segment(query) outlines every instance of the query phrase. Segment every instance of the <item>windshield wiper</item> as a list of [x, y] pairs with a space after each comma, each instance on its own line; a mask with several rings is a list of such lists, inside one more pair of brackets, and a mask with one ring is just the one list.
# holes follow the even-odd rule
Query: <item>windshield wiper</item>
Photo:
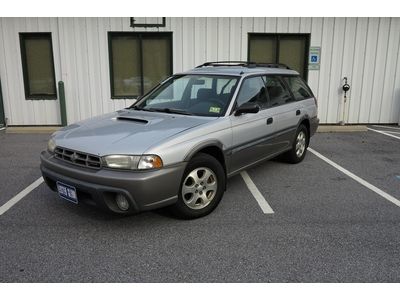
[[192, 115], [195, 115], [191, 113], [183, 110], [167, 108], [145, 108], [137, 106], [132, 106], [131, 109], [143, 111], [156, 112], [162, 112], [172, 114]]
[[190, 115], [194, 115], [192, 113], [182, 110], [177, 109], [165, 108], [151, 108], [146, 110], [151, 111], [162, 112], [166, 113], [173, 114]]

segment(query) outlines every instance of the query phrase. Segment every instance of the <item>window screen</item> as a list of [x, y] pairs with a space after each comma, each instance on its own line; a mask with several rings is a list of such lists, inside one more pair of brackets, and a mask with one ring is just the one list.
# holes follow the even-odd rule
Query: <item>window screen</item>
[[172, 74], [172, 55], [171, 51], [172, 43], [172, 37], [171, 33], [159, 33], [109, 32], [109, 39], [111, 88], [112, 98], [135, 98], [147, 92], [162, 80]]
[[26, 99], [57, 99], [56, 90], [56, 86], [54, 72], [54, 66], [52, 46], [51, 33], [20, 33], [20, 39], [21, 53], [23, 72], [25, 93]]
[[270, 76], [265, 76], [266, 89], [269, 96], [270, 106], [274, 107], [275, 106], [282, 105], [284, 104], [292, 101], [292, 97], [278, 77]]
[[300, 78], [296, 76], [291, 76], [289, 77], [284, 77], [284, 79], [287, 84], [292, 92], [295, 99], [297, 101], [313, 97], [308, 87], [301, 78]]
[[302, 78], [307, 78], [307, 71], [308, 67], [307, 63], [310, 34], [272, 34], [268, 33], [264, 34], [258, 33], [250, 33], [248, 43], [248, 60], [253, 62], [264, 63], [280, 63], [288, 65], [291, 68], [299, 72]]

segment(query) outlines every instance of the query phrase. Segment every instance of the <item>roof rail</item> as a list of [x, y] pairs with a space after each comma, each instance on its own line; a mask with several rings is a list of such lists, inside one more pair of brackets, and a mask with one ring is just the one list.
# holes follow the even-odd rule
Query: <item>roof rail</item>
[[252, 68], [259, 67], [274, 68], [291, 69], [290, 67], [285, 64], [277, 63], [260, 63], [244, 61], [216, 61], [214, 62], [207, 62], [203, 64], [196, 67], [197, 68], [205, 67], [210, 66], [240, 66]]
[[209, 62], [203, 63], [203, 64], [196, 67], [197, 68], [205, 67], [210, 66], [247, 66], [250, 64], [254, 64], [253, 62], [243, 61], [215, 61], [213, 62]]

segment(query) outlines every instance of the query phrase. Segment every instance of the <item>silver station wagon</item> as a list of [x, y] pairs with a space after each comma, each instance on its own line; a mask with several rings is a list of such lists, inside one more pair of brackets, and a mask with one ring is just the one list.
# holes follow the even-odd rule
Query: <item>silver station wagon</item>
[[41, 152], [41, 171], [47, 185], [64, 199], [75, 203], [82, 202], [95, 205], [119, 214], [129, 214], [168, 206], [176, 216], [187, 219], [205, 216], [215, 209], [223, 196], [228, 178], [249, 167], [279, 155], [292, 164], [301, 162], [305, 157], [310, 138], [316, 131], [319, 121], [317, 117], [317, 101], [309, 87], [297, 72], [282, 64], [260, 64], [245, 62], [210, 62], [183, 73], [176, 74], [165, 80], [128, 108], [67, 126], [53, 134], [48, 143], [48, 150]]

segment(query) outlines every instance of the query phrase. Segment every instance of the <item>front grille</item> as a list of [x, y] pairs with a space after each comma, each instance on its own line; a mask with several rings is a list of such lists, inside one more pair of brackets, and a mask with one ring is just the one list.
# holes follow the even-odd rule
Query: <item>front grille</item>
[[56, 147], [55, 150], [55, 156], [56, 158], [79, 166], [91, 168], [98, 169], [101, 167], [101, 161], [99, 156], [92, 155], [60, 147]]

